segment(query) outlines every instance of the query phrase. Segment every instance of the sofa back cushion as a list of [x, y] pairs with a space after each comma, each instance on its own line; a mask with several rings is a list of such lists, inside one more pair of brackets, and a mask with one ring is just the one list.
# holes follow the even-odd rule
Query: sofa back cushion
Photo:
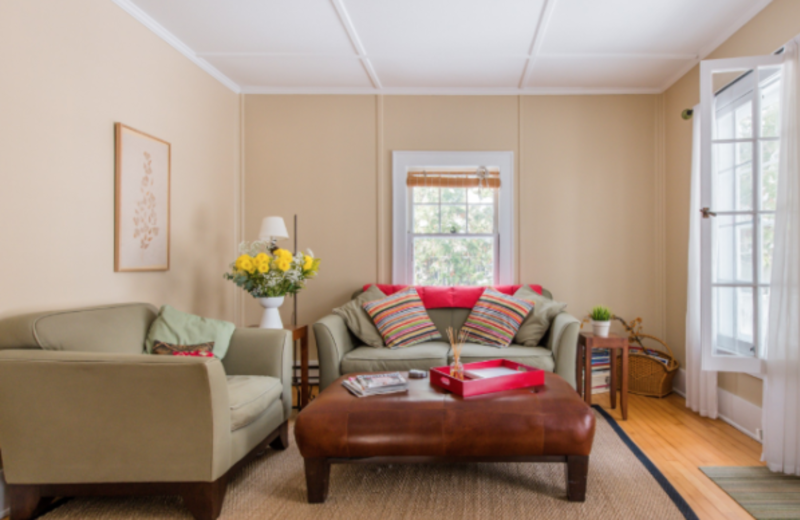
[[35, 348], [50, 350], [131, 354], [142, 354], [148, 329], [157, 316], [157, 309], [152, 305], [140, 303], [132, 303], [59, 311], [41, 312], [11, 317], [0, 321], [0, 349]]

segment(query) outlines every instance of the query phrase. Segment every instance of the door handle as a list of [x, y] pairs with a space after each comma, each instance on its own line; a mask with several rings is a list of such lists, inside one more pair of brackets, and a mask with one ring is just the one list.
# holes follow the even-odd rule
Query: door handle
[[707, 207], [705, 207], [700, 210], [703, 218], [716, 217], [718, 214], [712, 211]]

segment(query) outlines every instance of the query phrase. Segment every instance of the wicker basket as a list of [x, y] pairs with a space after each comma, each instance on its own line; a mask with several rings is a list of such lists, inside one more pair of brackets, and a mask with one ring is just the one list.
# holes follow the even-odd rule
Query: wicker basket
[[[647, 351], [654, 355], [645, 354], [633, 341], [634, 337], [629, 339], [633, 345], [629, 351], [629, 386], [628, 391], [633, 394], [663, 398], [672, 392], [673, 379], [677, 373], [679, 365], [668, 345], [658, 338], [644, 334], [638, 334], [638, 338], [648, 338], [660, 343], [668, 352], [648, 348]], [[617, 359], [618, 388], [621, 388], [621, 364], [622, 360], [620, 355]], [[666, 363], [660, 361], [655, 357], [663, 359]]]

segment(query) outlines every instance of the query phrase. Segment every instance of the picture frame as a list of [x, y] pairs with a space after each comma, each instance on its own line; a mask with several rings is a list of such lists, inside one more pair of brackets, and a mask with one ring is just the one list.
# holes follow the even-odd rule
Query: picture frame
[[171, 147], [170, 143], [118, 122], [115, 125], [115, 243], [114, 272], [167, 271], [170, 266], [170, 193], [171, 171]]

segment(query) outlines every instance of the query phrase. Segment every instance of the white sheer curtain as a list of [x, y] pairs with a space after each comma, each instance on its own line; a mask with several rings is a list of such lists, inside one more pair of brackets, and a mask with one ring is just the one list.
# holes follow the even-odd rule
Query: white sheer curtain
[[800, 474], [800, 356], [800, 146], [798, 90], [800, 86], [799, 71], [798, 44], [796, 40], [786, 45], [783, 78], [781, 122], [781, 144], [772, 274], [770, 290], [768, 341], [766, 358], [767, 372], [763, 408], [764, 440], [764, 459], [772, 471], [793, 474]]
[[685, 341], [686, 353], [686, 406], [701, 415], [716, 419], [718, 414], [717, 372], [702, 371], [701, 319], [701, 285], [700, 281], [701, 261], [701, 212], [700, 191], [701, 187], [700, 136], [700, 106], [696, 105], [693, 112], [693, 138], [689, 230], [687, 291], [686, 337]]

